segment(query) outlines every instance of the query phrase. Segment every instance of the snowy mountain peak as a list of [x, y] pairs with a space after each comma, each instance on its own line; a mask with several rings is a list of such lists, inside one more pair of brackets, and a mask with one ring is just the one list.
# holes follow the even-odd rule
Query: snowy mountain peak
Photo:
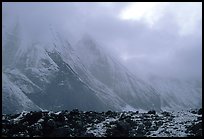
[[[12, 94], [18, 94], [16, 98], [16, 103], [20, 103], [20, 100], [18, 96], [22, 96], [27, 103], [22, 103], [27, 105], [23, 107], [19, 105], [16, 107], [14, 103], [12, 102], [14, 98], [10, 95], [9, 89], [3, 89], [3, 109], [10, 103], [11, 110], [5, 109], [2, 112], [14, 112], [13, 109], [20, 111], [24, 108], [28, 108], [32, 109], [35, 105], [43, 109], [54, 110], [58, 110], [78, 108], [84, 110], [96, 110], [101, 111], [110, 109], [119, 111], [128, 110], [146, 110], [153, 109], [160, 111], [164, 108], [184, 107], [188, 106], [190, 107], [199, 106], [194, 100], [198, 100], [200, 105], [200, 92], [202, 88], [197, 88], [189, 84], [181, 83], [179, 81], [180, 86], [176, 85], [178, 83], [171, 81], [160, 85], [160, 81], [153, 83], [141, 79], [134, 75], [108, 53], [101, 45], [88, 35], [83, 36], [74, 46], [67, 37], [67, 36], [59, 30], [49, 26], [44, 33], [37, 37], [34, 37], [33, 35], [25, 37], [25, 33], [23, 29], [21, 36], [10, 39], [10, 35], [3, 34], [4, 38], [3, 49], [3, 74], [5, 74], [3, 84], [4, 88], [10, 88], [11, 84], [16, 87], [12, 90]], [[187, 96], [181, 99], [177, 93]], [[19, 33], [14, 33], [13, 35], [17, 35]], [[189, 101], [190, 105], [186, 105]], [[14, 54], [14, 57], [9, 56]], [[189, 87], [185, 88], [188, 84]], [[45, 37], [39, 37], [45, 35]]]

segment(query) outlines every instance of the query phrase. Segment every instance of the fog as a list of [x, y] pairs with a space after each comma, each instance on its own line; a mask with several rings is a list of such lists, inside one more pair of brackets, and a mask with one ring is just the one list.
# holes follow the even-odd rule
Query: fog
[[134, 73], [141, 76], [158, 75], [164, 77], [193, 78], [201, 80], [202, 74], [202, 2], [162, 3], [111, 3], [100, 2], [96, 3], [76, 3], [72, 2], [64, 3], [30, 3], [2, 3], [3, 21], [3, 29], [6, 25], [8, 28], [13, 26], [13, 24], [18, 22], [28, 35], [24, 35], [27, 37], [31, 34], [37, 38], [46, 38], [44, 34], [46, 27], [53, 26], [57, 28], [69, 38], [72, 44], [76, 43], [84, 34], [89, 34], [93, 38]]

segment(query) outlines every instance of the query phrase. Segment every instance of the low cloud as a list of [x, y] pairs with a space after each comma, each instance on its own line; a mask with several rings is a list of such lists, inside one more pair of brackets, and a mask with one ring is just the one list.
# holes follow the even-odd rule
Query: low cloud
[[[185, 78], [197, 78], [201, 79], [202, 71], [202, 3], [172, 3], [158, 4], [152, 8], [147, 9], [140, 18], [121, 19], [121, 13], [131, 7], [134, 13], [134, 5], [138, 3], [78, 3], [70, 2], [68, 3], [3, 3], [3, 27], [7, 24], [12, 24], [15, 20], [20, 22], [25, 28], [31, 32], [42, 32], [43, 29], [51, 24], [58, 27], [69, 35], [66, 36], [69, 38], [69, 36], [74, 44], [82, 35], [88, 33], [108, 50], [133, 72], [138, 75], [141, 74], [154, 74], [163, 76], [167, 76]], [[153, 14], [148, 14], [148, 12], [152, 12]], [[145, 10], [145, 4], [143, 4], [144, 8]]]

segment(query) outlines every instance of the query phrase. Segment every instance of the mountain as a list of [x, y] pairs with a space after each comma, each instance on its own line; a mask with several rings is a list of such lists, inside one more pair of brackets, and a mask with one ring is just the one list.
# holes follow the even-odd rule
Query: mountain
[[[5, 76], [4, 80], [8, 78], [9, 82], [5, 81], [3, 82], [3, 86], [6, 88], [10, 87], [10, 83], [18, 87], [17, 92], [13, 88], [13, 94], [17, 93], [27, 101], [37, 104], [40, 108], [45, 109], [53, 110], [66, 109], [70, 110], [74, 108], [77, 108], [85, 110], [94, 110], [101, 111], [110, 109], [115, 110], [121, 110], [121, 107], [126, 104], [118, 97], [113, 94], [109, 89], [93, 79], [92, 80], [90, 76], [83, 67], [80, 67], [80, 60], [72, 53], [72, 49], [68, 41], [63, 39], [58, 33], [50, 29], [47, 35], [50, 37], [48, 42], [38, 41], [27, 40], [28, 47], [9, 45], [10, 41], [5, 39], [5, 45], [3, 45], [4, 52], [3, 59], [5, 61], [7, 61], [3, 63], [3, 73]], [[13, 112], [13, 106], [7, 104], [12, 103], [12, 99], [10, 98], [7, 100], [3, 100], [3, 113]], [[86, 84], [76, 72], [75, 73], [76, 67], [78, 72], [83, 71], [83, 78], [87, 78], [86, 79], [88, 83]], [[7, 89], [3, 89], [3, 98], [10, 97], [9, 92]], [[12, 49], [12, 56], [10, 61], [7, 60], [8, 54], [7, 52], [11, 52]], [[14, 109], [18, 111], [23, 110], [19, 107], [17, 105]], [[12, 107], [9, 112], [8, 109], [4, 109], [7, 105], [8, 106]], [[16, 39], [12, 39], [11, 41], [19, 41], [20, 38]], [[21, 101], [20, 100], [16, 100], [20, 105]], [[13, 47], [16, 47], [17, 50], [14, 51]], [[3, 38], [7, 38], [6, 34]], [[76, 57], [76, 60], [71, 58]]]
[[162, 77], [155, 76], [151, 76], [146, 82], [147, 82], [153, 86], [154, 86], [155, 90], [159, 93], [162, 99], [160, 100], [168, 100], [168, 103], [164, 102], [166, 101], [161, 101], [162, 109], [166, 109], [168, 110], [172, 109], [177, 110], [193, 108], [197, 108], [202, 107], [202, 82], [198, 80], [194, 79], [183, 79]]
[[129, 70], [122, 65], [98, 44], [90, 37], [88, 36], [84, 36], [76, 45], [75, 47], [74, 47], [84, 66], [89, 70], [92, 75], [102, 83], [109, 88], [117, 95], [121, 98], [127, 103], [131, 106], [137, 109], [149, 109], [154, 108], [152, 109], [160, 110], [161, 105], [160, 102], [160, 97], [154, 89], [153, 87], [146, 83], [141, 79], [132, 74]]
[[6, 74], [3, 73], [2, 78], [3, 80], [2, 85], [3, 83], [2, 89], [3, 95], [2, 93], [3, 107], [3, 114], [4, 112], [11, 113], [15, 113], [22, 112], [24, 110], [30, 111], [33, 110], [41, 110], [40, 107], [39, 107], [32, 102], [22, 91], [18, 86], [12, 83], [9, 79]]
[[[76, 108], [86, 111], [87, 110], [103, 111], [106, 110], [124, 111], [133, 110], [144, 110], [153, 109], [160, 111], [165, 106], [172, 108], [172, 104], [179, 105], [176, 101], [177, 96], [175, 92], [170, 102], [167, 94], [171, 94], [166, 90], [170, 90], [172, 86], [164, 85], [168, 87], [160, 88], [158, 84], [153, 84], [134, 75], [114, 58], [95, 41], [91, 37], [87, 36], [82, 37], [76, 44], [71, 44], [68, 37], [59, 30], [51, 26], [44, 30], [43, 33], [38, 36], [27, 33], [17, 25], [10, 29], [3, 29], [3, 43], [2, 47], [3, 53], [3, 87], [2, 91], [3, 101], [3, 113], [13, 113], [25, 110], [40, 110], [44, 109], [56, 111], [63, 110], [70, 110]], [[199, 93], [193, 92], [195, 95], [190, 106], [195, 106], [196, 99], [199, 99]], [[200, 92], [199, 88], [196, 92]], [[177, 90], [171, 90], [173, 91], [177, 92]]]

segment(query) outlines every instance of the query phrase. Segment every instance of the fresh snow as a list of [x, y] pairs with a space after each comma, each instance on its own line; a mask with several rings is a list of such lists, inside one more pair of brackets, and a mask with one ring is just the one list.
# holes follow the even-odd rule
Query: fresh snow
[[[46, 31], [44, 35], [46, 38], [35, 37], [31, 39], [22, 32], [20, 36], [22, 44], [16, 53], [15, 57], [17, 66], [20, 63], [25, 63], [25, 66], [23, 70], [29, 70], [41, 81], [47, 84], [50, 84], [50, 78], [59, 70], [58, 66], [49, 55], [48, 52], [55, 52], [59, 54], [64, 62], [70, 66], [69, 68], [82, 84], [83, 84], [88, 88], [105, 104], [114, 108], [114, 110], [123, 111], [146, 111], [150, 109], [161, 110], [165, 110], [180, 109], [192, 107], [200, 107], [202, 95], [202, 86], [197, 86], [197, 82], [185, 82], [181, 81], [156, 79], [152, 81], [144, 80], [133, 74], [119, 62], [114, 58], [104, 49], [103, 49], [99, 43], [89, 36], [85, 36], [75, 44], [71, 44], [71, 40], [65, 36], [54, 27], [51, 26], [44, 30]], [[5, 69], [4, 73], [8, 78], [9, 82], [3, 81], [3, 86], [11, 86], [10, 83], [14, 86], [12, 91], [17, 97], [20, 104], [22, 99], [25, 99], [21, 105], [25, 105], [24, 107], [31, 107], [26, 105], [36, 105], [24, 94], [31, 94], [35, 92], [31, 86], [33, 86], [41, 90], [43, 90], [30, 79], [20, 70], [14, 66], [14, 67]], [[16, 82], [12, 80], [11, 76], [18, 78]], [[31, 85], [26, 85], [21, 83], [22, 80]], [[59, 81], [59, 86], [64, 86], [64, 83]], [[45, 60], [50, 64], [46, 65], [42, 60]], [[4, 40], [9, 41], [5, 37], [4, 35]], [[4, 27], [4, 34], [6, 31]], [[2, 80], [8, 80], [4, 78]], [[7, 91], [9, 89], [3, 89]]]
[[202, 116], [200, 115], [194, 114], [188, 111], [185, 110], [181, 111], [175, 111], [171, 113], [175, 116], [172, 121], [165, 123], [156, 131], [151, 131], [151, 134], [148, 136], [153, 137], [155, 136], [160, 137], [187, 137], [187, 135], [189, 134], [185, 133], [186, 129], [185, 125], [191, 125], [197, 118], [198, 117]]
[[109, 123], [113, 121], [117, 121], [119, 119], [117, 118], [107, 118], [106, 120], [100, 123], [92, 125], [91, 127], [88, 127], [86, 132], [88, 133], [92, 133], [96, 136], [94, 137], [105, 137], [106, 129], [107, 131], [105, 124]]

